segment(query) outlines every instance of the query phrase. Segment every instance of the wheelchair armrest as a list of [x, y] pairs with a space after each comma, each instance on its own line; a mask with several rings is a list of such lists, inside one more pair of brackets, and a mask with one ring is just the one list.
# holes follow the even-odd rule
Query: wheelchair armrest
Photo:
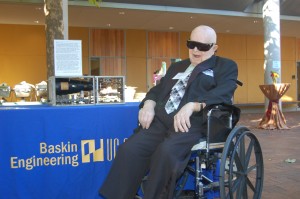
[[[235, 110], [236, 107], [232, 105], [228, 105], [220, 104], [222, 105], [217, 105], [211, 106], [207, 113], [207, 122], [208, 120], [207, 127], [207, 143], [209, 143], [209, 145], [213, 143], [220, 143], [225, 142], [231, 130], [236, 123], [236, 117], [234, 121], [233, 120], [233, 114], [235, 113], [236, 109]], [[239, 111], [238, 107], [237, 110]]]
[[217, 115], [215, 116], [218, 117], [218, 111], [221, 114], [223, 114], [223, 112], [227, 112], [231, 114], [232, 116], [232, 128], [234, 128], [234, 127], [237, 123], [239, 121], [240, 115], [241, 110], [237, 107], [233, 105], [229, 104], [215, 104], [207, 106], [204, 109], [204, 113], [208, 116], [209, 111], [212, 110], [213, 115]]
[[[232, 129], [239, 119], [240, 109], [232, 105], [219, 104], [217, 105], [212, 105], [205, 107], [204, 112], [204, 116], [207, 116], [207, 133], [206, 138], [202, 139], [200, 139], [198, 143], [193, 146], [192, 151], [207, 149], [205, 150], [220, 148], [222, 148], [224, 145], [228, 136]], [[237, 117], [238, 119], [234, 118]]]

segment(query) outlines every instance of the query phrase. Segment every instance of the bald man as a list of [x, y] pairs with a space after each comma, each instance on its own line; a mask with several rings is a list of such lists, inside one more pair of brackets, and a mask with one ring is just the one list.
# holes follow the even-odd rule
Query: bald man
[[172, 199], [176, 181], [182, 173], [187, 164], [191, 153], [191, 149], [199, 140], [205, 136], [207, 120], [204, 113], [203, 108], [210, 105], [217, 104], [232, 104], [232, 97], [236, 88], [236, 82], [238, 74], [237, 64], [231, 60], [214, 55], [218, 47], [216, 44], [217, 40], [216, 32], [210, 27], [202, 25], [195, 28], [191, 33], [190, 38], [187, 42], [187, 47], [189, 51], [189, 59], [174, 63], [169, 68], [166, 74], [161, 80], [159, 84], [149, 90], [145, 98], [141, 103], [138, 118], [140, 125], [132, 136], [123, 144], [119, 148], [115, 159], [108, 175], [99, 192], [105, 199], [133, 199], [141, 183], [142, 178], [148, 173], [148, 179], [145, 191], [144, 199]]

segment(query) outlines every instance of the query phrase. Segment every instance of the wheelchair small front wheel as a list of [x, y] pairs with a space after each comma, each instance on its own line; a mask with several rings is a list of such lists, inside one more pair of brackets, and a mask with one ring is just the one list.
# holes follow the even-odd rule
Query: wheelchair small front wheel
[[262, 190], [263, 184], [263, 176], [264, 172], [262, 151], [259, 143], [256, 137], [248, 128], [239, 126], [234, 128], [229, 135], [227, 139], [223, 150], [220, 168], [220, 190], [221, 198], [240, 199], [249, 199], [247, 198], [260, 199], [261, 197]]

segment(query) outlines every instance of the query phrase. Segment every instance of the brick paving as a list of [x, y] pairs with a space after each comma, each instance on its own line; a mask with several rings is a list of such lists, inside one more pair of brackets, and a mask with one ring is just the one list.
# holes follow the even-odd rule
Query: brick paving
[[[243, 110], [238, 125], [243, 125], [249, 128], [257, 137], [262, 148], [264, 161], [264, 182], [262, 199], [300, 199], [300, 112], [283, 112], [290, 130], [266, 130], [257, 128], [259, 121], [263, 118], [263, 113], [243, 113]], [[296, 163], [287, 163], [286, 159], [296, 159]]]

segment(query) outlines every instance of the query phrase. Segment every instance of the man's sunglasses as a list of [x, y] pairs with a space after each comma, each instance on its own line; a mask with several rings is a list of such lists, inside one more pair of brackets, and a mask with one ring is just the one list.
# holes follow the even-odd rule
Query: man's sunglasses
[[187, 47], [190, 49], [194, 49], [196, 46], [198, 50], [201, 51], [209, 51], [212, 47], [214, 45], [213, 43], [209, 44], [207, 44], [199, 42], [188, 40], [187, 41]]

